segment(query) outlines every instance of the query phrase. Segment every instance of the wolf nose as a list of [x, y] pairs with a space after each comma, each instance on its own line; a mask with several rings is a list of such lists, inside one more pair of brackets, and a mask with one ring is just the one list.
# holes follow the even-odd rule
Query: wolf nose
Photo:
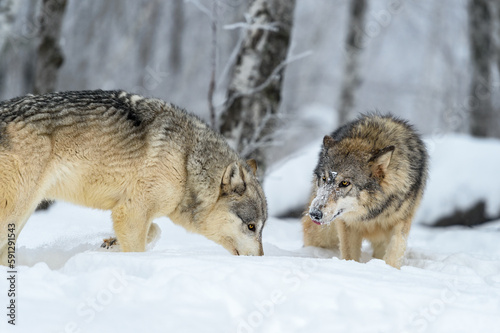
[[317, 209], [312, 209], [311, 211], [310, 209], [309, 215], [312, 219], [316, 221], [320, 221], [321, 220], [323, 215], [321, 211]]

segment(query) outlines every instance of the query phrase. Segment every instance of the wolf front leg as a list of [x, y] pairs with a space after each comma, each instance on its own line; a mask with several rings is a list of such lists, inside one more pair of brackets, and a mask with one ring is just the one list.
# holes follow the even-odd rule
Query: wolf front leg
[[329, 225], [316, 225], [307, 214], [302, 219], [303, 232], [303, 236], [304, 246], [312, 246], [335, 250], [339, 250], [339, 241], [337, 233], [336, 227], [333, 223]]
[[400, 269], [405, 254], [407, 241], [411, 226], [411, 218], [401, 222], [394, 226], [393, 229], [392, 236], [388, 245], [383, 259], [387, 264], [392, 266], [398, 269]]
[[[156, 223], [151, 223], [147, 236], [147, 245], [154, 244], [159, 237], [161, 233], [160, 229]], [[104, 239], [103, 242], [101, 246], [102, 248], [106, 248], [108, 249], [116, 245], [120, 245], [116, 237], [109, 237], [111, 238]]]
[[120, 204], [112, 210], [113, 227], [119, 243], [123, 252], [144, 252], [146, 247], [146, 242], [151, 223], [151, 219], [146, 211], [139, 205], [132, 205]]
[[362, 235], [351, 227], [349, 227], [344, 221], [340, 220], [336, 222], [337, 230], [339, 238], [341, 255], [342, 259], [359, 261], [361, 253]]

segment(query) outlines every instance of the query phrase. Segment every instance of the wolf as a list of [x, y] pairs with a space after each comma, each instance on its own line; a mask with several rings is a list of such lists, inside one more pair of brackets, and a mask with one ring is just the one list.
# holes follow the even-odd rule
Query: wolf
[[362, 239], [368, 239], [371, 243], [374, 257], [382, 259], [388, 264], [399, 269], [402, 263], [413, 216], [421, 200], [427, 179], [428, 155], [424, 144], [412, 126], [405, 121], [389, 115], [368, 114], [361, 116], [356, 120], [341, 127], [330, 135], [325, 136], [317, 165], [314, 172], [309, 208], [302, 218], [304, 245], [335, 249], [340, 249], [342, 259], [360, 261]]
[[7, 265], [7, 229], [15, 231], [16, 239], [29, 217], [42, 200], [62, 200], [89, 207], [111, 211], [114, 231], [122, 251], [145, 251], [146, 243], [157, 238], [159, 227], [151, 221], [159, 216], [166, 216], [189, 231], [201, 234], [221, 245], [234, 255], [263, 255], [262, 231], [267, 218], [267, 204], [263, 191], [255, 175], [257, 166], [254, 160], [244, 161], [230, 148], [225, 139], [201, 120], [178, 107], [158, 99], [147, 98], [122, 91], [108, 91], [97, 90], [60, 92], [34, 96], [30, 95], [0, 102], [0, 263]]

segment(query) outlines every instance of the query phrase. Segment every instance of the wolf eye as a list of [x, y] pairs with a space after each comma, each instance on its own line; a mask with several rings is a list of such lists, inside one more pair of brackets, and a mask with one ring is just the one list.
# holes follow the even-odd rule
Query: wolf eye
[[248, 224], [248, 229], [252, 231], [255, 231], [255, 225], [253, 224]]
[[325, 183], [327, 179], [326, 176], [323, 176], [322, 179]]
[[350, 185], [351, 183], [348, 181], [342, 181], [339, 185], [339, 187], [346, 187]]

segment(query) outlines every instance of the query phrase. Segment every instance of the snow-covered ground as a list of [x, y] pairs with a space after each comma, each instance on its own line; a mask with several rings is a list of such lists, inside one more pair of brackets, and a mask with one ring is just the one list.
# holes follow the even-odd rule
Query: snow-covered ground
[[[113, 234], [109, 213], [74, 206], [59, 202], [48, 211], [34, 214], [18, 239], [17, 270], [16, 327], [7, 324], [8, 289], [7, 268], [0, 267], [0, 332], [210, 332], [500, 332], [500, 221], [473, 228], [458, 227], [438, 229], [415, 223], [411, 232], [404, 266], [399, 271], [371, 257], [368, 243], [363, 246], [363, 263], [339, 260], [339, 253], [315, 248], [303, 248], [299, 220], [270, 217], [264, 230], [264, 257], [238, 257], [230, 255], [220, 246], [198, 235], [190, 234], [164, 218], [156, 221], [162, 229], [162, 238], [146, 253], [123, 253], [99, 248], [101, 240]], [[464, 179], [458, 166], [449, 170], [448, 180], [457, 178], [458, 187], [467, 184], [481, 186], [494, 197], [495, 187], [488, 184], [499, 178], [488, 179], [486, 164], [498, 163], [499, 154], [492, 158], [488, 160], [476, 160], [478, 171]], [[272, 212], [278, 210], [276, 205], [293, 206], [286, 198], [299, 189], [307, 191], [311, 169], [304, 168], [305, 172], [292, 175], [299, 187], [273, 188], [266, 182]], [[460, 199], [460, 194], [449, 188], [435, 188], [430, 183], [428, 195], [436, 199], [423, 201], [422, 210], [431, 212], [446, 205], [438, 198], [450, 196], [449, 203]], [[449, 151], [439, 148], [454, 140], [467, 149], [469, 158], [479, 159], [480, 143], [463, 137], [435, 139], [430, 153]], [[449, 153], [431, 167], [431, 181], [438, 181], [439, 164], [453, 163], [453, 154]], [[494, 151], [498, 142], [487, 142], [484, 150]], [[473, 197], [480, 191], [465, 189]], [[275, 196], [283, 196], [283, 202], [278, 204]], [[310, 162], [315, 164], [316, 152]]]

